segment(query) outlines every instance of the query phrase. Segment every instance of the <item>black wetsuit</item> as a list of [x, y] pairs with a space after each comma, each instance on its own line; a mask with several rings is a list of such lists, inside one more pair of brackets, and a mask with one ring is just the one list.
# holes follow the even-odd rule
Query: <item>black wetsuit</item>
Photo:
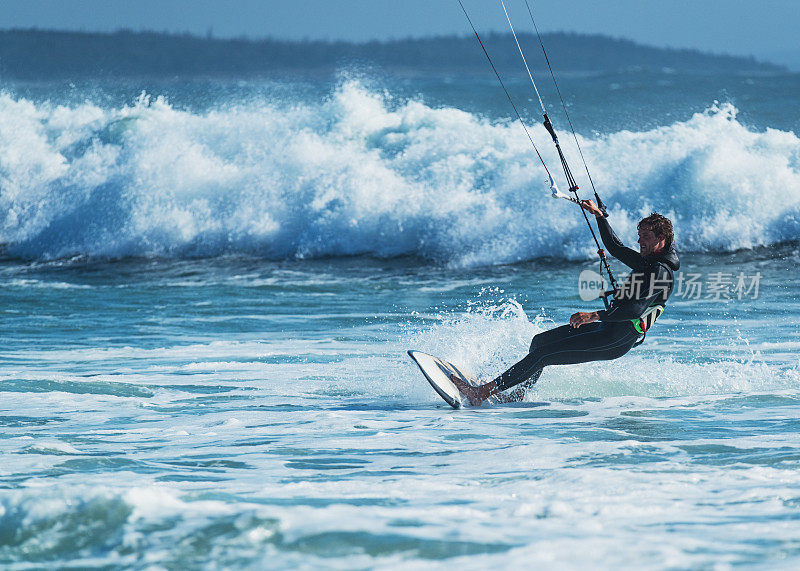
[[576, 328], [566, 325], [538, 334], [533, 338], [529, 354], [495, 379], [501, 392], [524, 382], [527, 388], [537, 381], [544, 366], [570, 364], [615, 359], [627, 353], [641, 335], [635, 328], [632, 321], [641, 317], [652, 304], [664, 305], [671, 294], [674, 282], [673, 271], [679, 269], [680, 263], [673, 247], [655, 255], [645, 256], [624, 246], [615, 234], [605, 218], [598, 218], [598, 225], [602, 239], [609, 253], [633, 270], [626, 281], [617, 288], [610, 310], [599, 311], [600, 320]]

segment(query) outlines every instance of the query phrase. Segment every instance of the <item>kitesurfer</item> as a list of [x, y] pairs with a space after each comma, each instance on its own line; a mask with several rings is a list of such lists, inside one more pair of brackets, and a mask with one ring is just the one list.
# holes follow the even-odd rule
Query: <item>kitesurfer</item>
[[[603, 211], [592, 200], [584, 200], [579, 203], [588, 212], [595, 215], [602, 239], [609, 253], [633, 270], [625, 282], [615, 290], [610, 310], [578, 312], [571, 316], [570, 323], [539, 334], [533, 338], [528, 355], [492, 381], [473, 388], [454, 375], [452, 381], [471, 404], [476, 405], [495, 395], [503, 401], [521, 400], [525, 390], [536, 382], [545, 366], [581, 363], [615, 359], [625, 354], [642, 339], [647, 330], [662, 312], [673, 288], [674, 280], [673, 272], [679, 268], [680, 262], [672, 245], [674, 238], [672, 224], [669, 219], [655, 212], [638, 223], [639, 252], [624, 246], [611, 228]], [[516, 386], [514, 392], [500, 394]]]

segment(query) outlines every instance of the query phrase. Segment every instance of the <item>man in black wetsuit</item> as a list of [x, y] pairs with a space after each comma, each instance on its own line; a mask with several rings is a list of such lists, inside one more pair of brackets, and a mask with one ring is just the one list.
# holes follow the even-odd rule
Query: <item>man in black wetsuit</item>
[[[569, 324], [536, 335], [533, 339], [529, 354], [495, 379], [473, 388], [453, 375], [452, 381], [471, 404], [476, 405], [495, 395], [504, 401], [519, 400], [524, 396], [524, 390], [536, 382], [545, 366], [569, 364], [616, 359], [629, 351], [663, 311], [674, 284], [673, 272], [679, 268], [680, 263], [672, 244], [674, 237], [671, 221], [655, 212], [638, 223], [640, 253], [624, 246], [612, 230], [603, 212], [590, 200], [583, 200], [580, 206], [596, 216], [601, 237], [609, 253], [633, 270], [626, 281], [616, 289], [610, 310], [574, 313]], [[519, 388], [510, 394], [498, 394], [515, 386]]]

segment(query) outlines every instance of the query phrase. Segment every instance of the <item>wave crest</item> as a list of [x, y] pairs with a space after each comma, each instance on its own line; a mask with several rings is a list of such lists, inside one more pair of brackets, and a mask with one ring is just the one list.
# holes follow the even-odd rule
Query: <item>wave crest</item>
[[[550, 199], [545, 174], [518, 124], [493, 121], [452, 108], [432, 108], [419, 101], [399, 103], [354, 81], [342, 83], [329, 98], [314, 105], [283, 101], [252, 102], [199, 113], [176, 109], [165, 100], [142, 95], [133, 106], [107, 110], [88, 103], [70, 108], [0, 95], [0, 236], [11, 255], [34, 260], [69, 257], [200, 256], [241, 253], [276, 259], [358, 255], [385, 257], [412, 255], [454, 265], [504, 264], [544, 256], [578, 259], [590, 256], [593, 249], [574, 205]], [[770, 129], [757, 133], [738, 122], [733, 105], [717, 103], [686, 121], [641, 132], [624, 131], [580, 139], [599, 191], [613, 214], [613, 224], [622, 238], [634, 242], [636, 220], [655, 209], [674, 219], [678, 249], [700, 251], [750, 248], [795, 239], [800, 229], [800, 140], [792, 133]], [[548, 165], [559, 164], [542, 126], [531, 130]]]

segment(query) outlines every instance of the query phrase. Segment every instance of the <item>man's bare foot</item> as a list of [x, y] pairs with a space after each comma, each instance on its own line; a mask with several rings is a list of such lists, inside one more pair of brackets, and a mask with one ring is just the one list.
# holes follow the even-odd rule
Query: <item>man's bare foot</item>
[[464, 395], [472, 406], [477, 406], [484, 402], [492, 393], [493, 383], [489, 383], [475, 387], [472, 386], [465, 382], [454, 374], [450, 374], [450, 379], [462, 395]]
[[480, 404], [481, 401], [477, 399], [477, 389], [465, 382], [454, 374], [450, 374], [450, 379], [462, 395], [466, 397], [469, 402], [469, 404], [474, 406]]

